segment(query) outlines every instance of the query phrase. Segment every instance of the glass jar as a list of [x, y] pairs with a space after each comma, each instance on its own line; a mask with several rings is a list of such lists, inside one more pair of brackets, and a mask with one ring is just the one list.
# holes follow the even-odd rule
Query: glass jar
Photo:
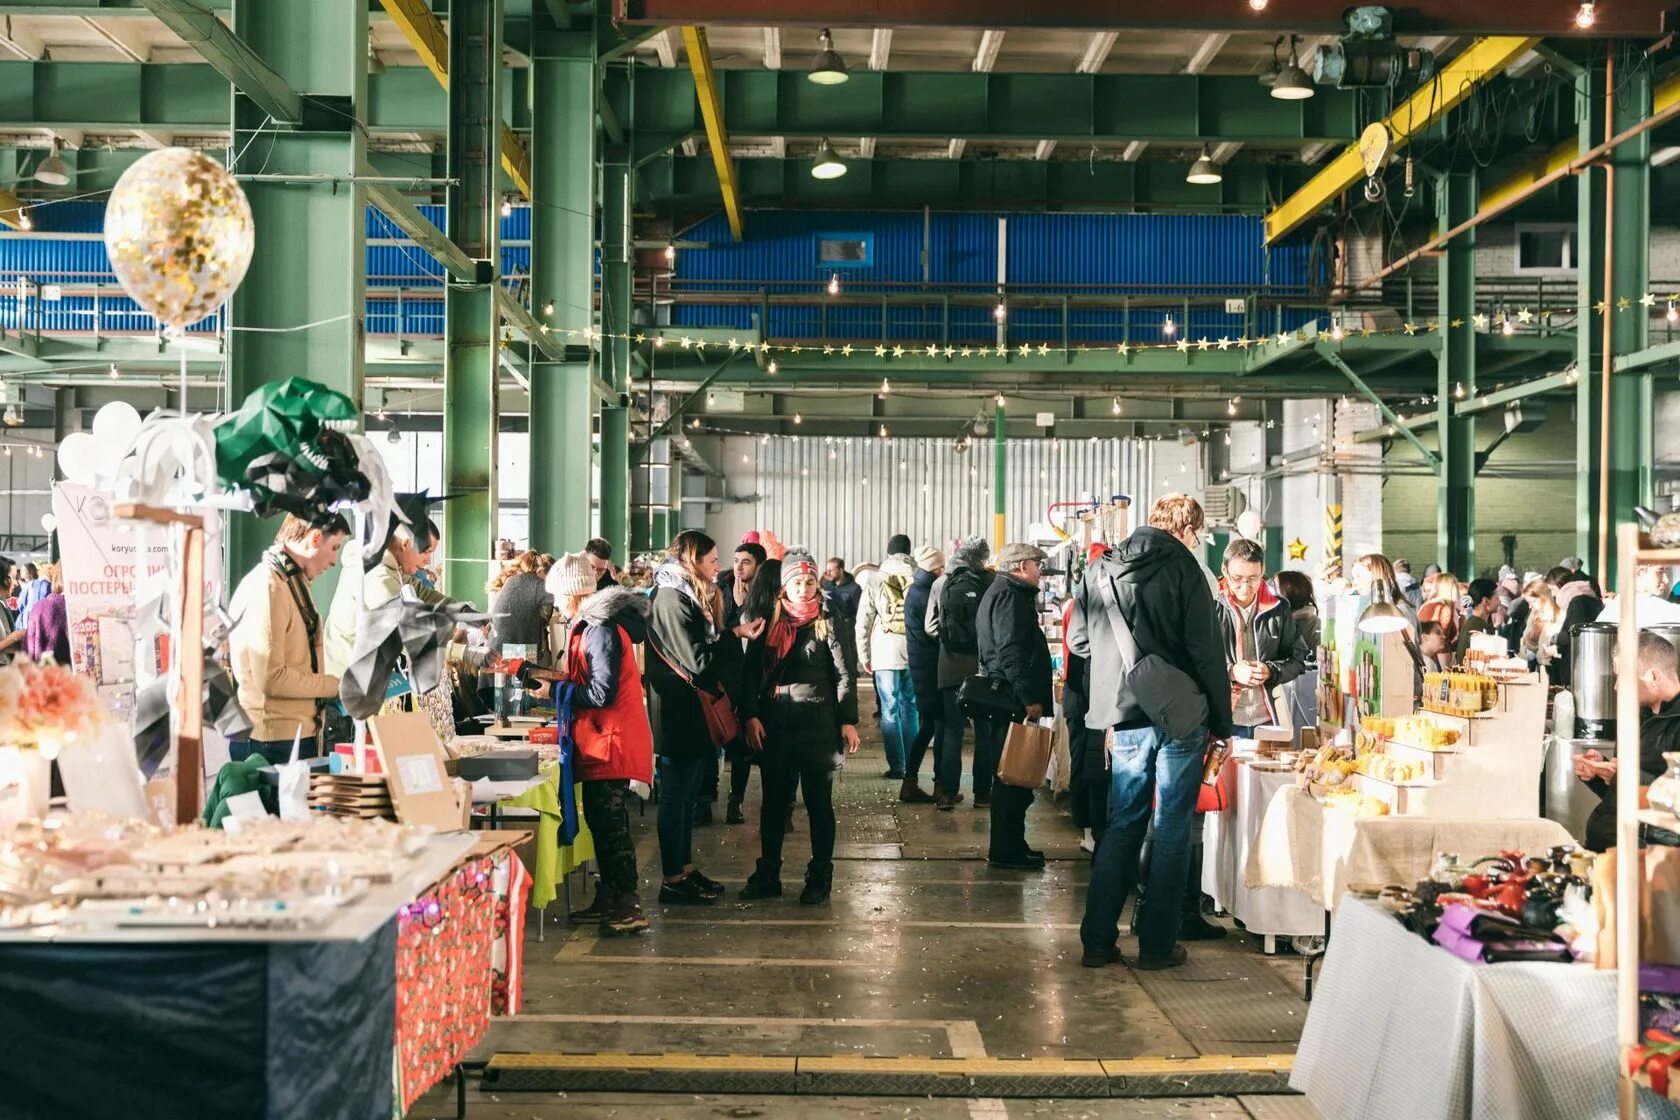
[[1680, 752], [1665, 752], [1662, 756], [1667, 768], [1664, 774], [1652, 782], [1648, 791], [1648, 802], [1652, 808], [1662, 810], [1674, 815], [1680, 815]]
[[1429, 874], [1430, 881], [1445, 885], [1454, 890], [1460, 888], [1466, 875], [1471, 874], [1471, 869], [1462, 865], [1457, 853], [1439, 852]]

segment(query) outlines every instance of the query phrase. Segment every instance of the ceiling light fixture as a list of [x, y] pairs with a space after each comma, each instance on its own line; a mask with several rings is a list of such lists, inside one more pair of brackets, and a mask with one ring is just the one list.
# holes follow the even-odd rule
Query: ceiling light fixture
[[1162, 326], [1162, 332], [1164, 336], [1171, 337], [1175, 335], [1176, 331], [1176, 326], [1170, 312], [1165, 314]]
[[1115, 397], [1112, 402], [1111, 409], [1111, 414], [1118, 416], [1122, 414], [1122, 404], [1119, 397]]
[[1253, 12], [1261, 12], [1265, 10], [1267, 6], [1268, 0], [1248, 0], [1248, 5]]
[[993, 312], [994, 320], [1001, 323], [1005, 320], [1007, 314], [1006, 305], [1001, 298], [996, 305]]
[[669, 263], [674, 263], [677, 254], [677, 250], [674, 242], [669, 241], [665, 247], [664, 252], [665, 259]]
[[771, 375], [777, 374], [778, 370], [778, 364], [775, 359], [771, 359], [768, 364], [767, 369], [767, 373]]
[[1592, 28], [1595, 22], [1594, 3], [1588, 0], [1580, 5], [1575, 17], [1575, 23], [1576, 27], [1583, 30]]
[[402, 442], [402, 434], [398, 427], [393, 423], [387, 433], [386, 438], [388, 444], [397, 445]]
[[834, 296], [840, 294], [840, 279], [838, 273], [834, 273], [827, 285], [827, 291], [830, 296]]
[[847, 173], [847, 165], [838, 158], [826, 136], [821, 142], [817, 151], [811, 173], [814, 178], [825, 180], [839, 178]]
[[818, 34], [821, 48], [815, 57], [807, 77], [809, 81], [821, 85], [836, 85], [844, 83], [850, 78], [845, 62], [833, 48], [833, 38], [830, 30], [825, 28]]
[[64, 186], [70, 182], [70, 171], [60, 155], [60, 140], [54, 137], [50, 154], [39, 163], [33, 175], [34, 181], [51, 186]]
[[1296, 57], [1297, 35], [1290, 37], [1290, 59], [1281, 69], [1271, 87], [1270, 96], [1276, 99], [1287, 100], [1303, 100], [1313, 97], [1315, 92], [1311, 79], [1298, 63]]
[[18, 210], [18, 224], [19, 228], [25, 231], [29, 231], [33, 229], [33, 223], [28, 212], [24, 210]]
[[555, 305], [552, 299], [545, 301], [542, 310], [542, 314], [546, 317], [552, 317], [555, 310]]
[[510, 199], [504, 198], [501, 203], [500, 208], [500, 217], [507, 218], [511, 216], [513, 207]]
[[120, 376], [118, 368], [114, 362], [110, 364], [108, 373], [110, 378], [114, 380], [119, 378]]
[[1192, 164], [1186, 176], [1186, 183], [1201, 185], [1219, 184], [1222, 180], [1222, 174], [1220, 169], [1211, 159], [1204, 146], [1199, 156]]

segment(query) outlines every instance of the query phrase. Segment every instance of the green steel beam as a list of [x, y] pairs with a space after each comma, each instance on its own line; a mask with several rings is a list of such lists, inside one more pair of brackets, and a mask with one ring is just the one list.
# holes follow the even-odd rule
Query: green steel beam
[[[1441, 348], [1436, 389], [1439, 462], [1437, 485], [1437, 559], [1450, 571], [1475, 577], [1475, 520], [1476, 435], [1474, 419], [1453, 416], [1453, 403], [1461, 394], [1477, 394], [1477, 332], [1468, 329], [1448, 330]], [[1468, 323], [1475, 312], [1475, 229], [1449, 241], [1439, 265], [1438, 321]], [[1437, 226], [1441, 233], [1471, 219], [1477, 204], [1477, 178], [1473, 171], [1453, 172], [1441, 176], [1436, 185]]]
[[1620, 374], [1641, 371], [1680, 360], [1680, 339], [1649, 346], [1633, 353], [1619, 354], [1613, 359], [1613, 373]]
[[[465, 251], [422, 215], [415, 204], [392, 183], [370, 183], [367, 190], [369, 200], [399, 229], [435, 258], [457, 282], [472, 283], [477, 275], [472, 260]], [[377, 173], [365, 165], [361, 174], [372, 177]]]
[[1539, 395], [1574, 389], [1579, 375], [1574, 371], [1549, 375], [1496, 391], [1479, 394], [1475, 399], [1462, 402], [1454, 407], [1453, 414], [1460, 417], [1470, 417]]
[[497, 466], [499, 365], [498, 303], [501, 124], [501, 0], [452, 0], [448, 56], [450, 124], [449, 128], [447, 213], [450, 239], [475, 261], [479, 273], [474, 284], [453, 284], [446, 290], [446, 335], [444, 455], [445, 488], [451, 499], [444, 508], [445, 589], [453, 598], [476, 600], [487, 580], [498, 530], [496, 471]]
[[[1610, 527], [1635, 518], [1634, 507], [1654, 505], [1654, 419], [1653, 378], [1648, 370], [1611, 377]], [[1614, 149], [1608, 158], [1614, 173], [1614, 192], [1608, 203], [1614, 208], [1615, 237], [1608, 286], [1618, 308], [1622, 299], [1637, 300], [1650, 290], [1650, 180], [1651, 136], [1646, 132]], [[1654, 85], [1649, 67], [1617, 68], [1612, 129], [1619, 134], [1652, 115]], [[1648, 349], [1650, 318], [1636, 301], [1629, 312], [1612, 314], [1610, 345], [1612, 356], [1633, 355]], [[1604, 566], [1603, 579], [1615, 578], [1614, 561]]]
[[[631, 357], [632, 303], [634, 292], [634, 256], [633, 213], [635, 174], [626, 144], [619, 143], [602, 153], [600, 322], [604, 333], [601, 352], [606, 366], [606, 379], [617, 394], [628, 394], [633, 374]], [[630, 415], [627, 396], [616, 396], [602, 408], [600, 423], [600, 535], [622, 551], [629, 548]], [[628, 73], [624, 67], [610, 67], [604, 73], [600, 100], [605, 104], [628, 97]]]
[[1439, 460], [1369, 384], [1346, 363], [1333, 345], [1326, 343], [1316, 343], [1314, 349], [1323, 360], [1339, 371], [1356, 390], [1377, 406], [1381, 414], [1395, 432], [1410, 442], [1432, 468], [1438, 468]]
[[272, 67], [268, 65], [242, 40], [231, 32], [212, 11], [189, 0], [141, 0], [145, 7], [188, 45], [194, 48], [207, 63], [277, 122], [296, 125], [302, 121], [302, 97]]
[[[359, 401], [363, 395], [364, 353], [366, 191], [356, 183], [248, 181], [244, 184], [257, 230], [257, 252], [230, 308], [229, 397], [235, 405], [260, 385], [302, 373]], [[232, 32], [293, 88], [347, 99], [353, 115], [366, 106], [366, 0], [325, 0], [298, 6], [240, 0], [232, 10]], [[347, 119], [337, 131], [275, 132], [263, 144], [235, 145], [234, 173], [341, 176], [364, 164], [366, 136]], [[239, 574], [255, 566], [272, 535], [272, 526], [237, 516], [229, 523], [229, 571]], [[235, 136], [248, 136], [262, 128], [269, 111], [237, 91], [231, 97]], [[331, 572], [315, 584], [315, 595], [325, 603], [337, 581]], [[223, 91], [222, 126], [228, 121], [227, 84], [219, 80]]]
[[[1355, 95], [1322, 86], [1310, 100], [1281, 101], [1248, 76], [867, 71], [860, 68], [843, 85], [821, 86], [810, 83], [800, 70], [720, 70], [718, 80], [726, 134], [802, 137], [873, 136], [883, 139], [957, 137], [978, 140], [1142, 141], [1196, 145], [1228, 141], [1262, 145], [1352, 141], [1362, 125]], [[635, 70], [636, 132], [696, 132], [703, 128], [693, 79], [686, 71], [646, 67]]]
[[[930, 206], [971, 209], [994, 207], [1037, 209], [1071, 205], [1087, 205], [1117, 208], [1172, 206], [1197, 209], [1260, 212], [1281, 193], [1293, 190], [1308, 177], [1305, 168], [1242, 163], [1226, 164], [1222, 183], [1203, 187], [1185, 182], [1183, 165], [1173, 162], [875, 159], [849, 159], [847, 175], [825, 181], [811, 177], [811, 159], [738, 158], [734, 173], [743, 203], [756, 206], [881, 209]], [[638, 132], [638, 159], [649, 202], [716, 200], [720, 188], [710, 156], [663, 155], [649, 160]], [[654, 146], [668, 148], [681, 141], [682, 135], [666, 134]]]
[[[557, 320], [567, 323], [590, 320], [594, 314], [593, 272], [595, 245], [596, 33], [592, 27], [563, 32], [539, 23], [534, 32], [532, 67], [533, 123], [532, 303], [539, 307], [553, 301]], [[532, 431], [541, 434], [543, 452], [530, 455], [530, 532], [532, 548], [556, 554], [580, 549], [591, 535], [592, 422], [591, 371], [588, 363], [533, 362], [530, 412]]]

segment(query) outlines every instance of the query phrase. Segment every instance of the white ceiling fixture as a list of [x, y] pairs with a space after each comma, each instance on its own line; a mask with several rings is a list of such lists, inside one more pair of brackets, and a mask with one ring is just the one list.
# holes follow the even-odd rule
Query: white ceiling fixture
[[121, 33], [116, 29], [117, 24], [103, 22], [92, 17], [83, 16], [81, 21], [108, 43], [115, 50], [124, 55], [127, 60], [138, 63], [144, 63], [150, 61], [150, 47], [143, 37], [140, 21], [121, 20], [117, 21], [122, 27]]
[[50, 154], [39, 162], [33, 174], [34, 181], [50, 186], [64, 186], [69, 184], [72, 174], [60, 154], [60, 142], [54, 137]]
[[1034, 155], [1035, 161], [1047, 161], [1053, 153], [1057, 145], [1057, 141], [1053, 139], [1046, 139], [1037, 141]]
[[1083, 55], [1075, 69], [1075, 73], [1092, 74], [1100, 72], [1117, 40], [1118, 32], [1095, 32], [1089, 39]]
[[1680, 158], [1680, 146], [1669, 146], [1656, 149], [1650, 157], [1650, 166], [1655, 167], [1663, 167]]
[[971, 68], [974, 72], [987, 73], [992, 71], [1005, 36], [1005, 31], [988, 29], [984, 31]]
[[768, 26], [763, 29], [763, 64], [766, 69], [777, 70], [782, 68], [781, 34], [779, 27]]
[[966, 139], [962, 138], [954, 138], [949, 141], [947, 151], [947, 158], [953, 160], [961, 159], [964, 153], [966, 145]]
[[877, 141], [875, 137], [862, 137], [860, 140], [860, 155], [866, 159], [871, 159], [875, 158]]
[[1147, 146], [1147, 142], [1141, 141], [1132, 141], [1126, 145], [1122, 152], [1122, 160], [1129, 162], [1135, 162]]
[[811, 82], [821, 85], [837, 85], [846, 82], [849, 76], [844, 59], [833, 49], [833, 38], [830, 30], [824, 27], [819, 34], [820, 49], [813, 61], [807, 77]]
[[883, 71], [887, 69], [893, 34], [892, 29], [884, 28], [876, 28], [873, 33], [868, 64], [870, 70], [877, 71]]
[[1230, 37], [1228, 33], [1214, 33], [1206, 36], [1191, 56], [1184, 69], [1183, 73], [1194, 75], [1203, 73], [1214, 60], [1227, 43]]

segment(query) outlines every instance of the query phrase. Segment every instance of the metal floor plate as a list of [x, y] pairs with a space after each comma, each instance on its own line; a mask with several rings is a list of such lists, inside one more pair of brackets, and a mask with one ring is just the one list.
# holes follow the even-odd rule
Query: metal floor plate
[[1247, 1055], [1292, 1050], [1299, 1040], [1308, 1006], [1294, 997], [1281, 977], [1258, 956], [1201, 953], [1192, 945], [1189, 960], [1183, 967], [1159, 972], [1134, 971], [1136, 981], [1179, 1031], [1202, 1052]]

